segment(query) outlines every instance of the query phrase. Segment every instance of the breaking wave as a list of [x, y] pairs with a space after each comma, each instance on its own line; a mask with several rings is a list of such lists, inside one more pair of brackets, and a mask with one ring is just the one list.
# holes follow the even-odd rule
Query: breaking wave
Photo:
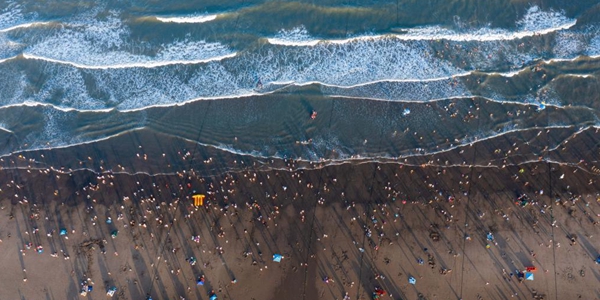
[[170, 23], [203, 23], [215, 20], [219, 15], [215, 14], [211, 14], [213, 15], [201, 15], [189, 16], [167, 17], [156, 17], [157, 20], [161, 22]]
[[28, 46], [23, 52], [31, 58], [44, 59], [50, 61], [70, 64], [77, 67], [88, 68], [120, 68], [153, 67], [171, 64], [199, 63], [230, 56], [234, 53], [227, 47], [218, 43], [211, 43], [200, 40], [183, 40], [157, 46], [152, 46], [143, 42], [133, 43], [127, 40], [129, 35], [127, 26], [113, 13], [104, 20], [90, 22], [67, 24], [41, 41]]
[[567, 29], [573, 27], [576, 23], [575, 19], [567, 18], [564, 13], [553, 11], [543, 11], [537, 6], [532, 6], [526, 13], [522, 19], [518, 21], [516, 30], [512, 31], [505, 29], [484, 27], [484, 28], [465, 30], [459, 31], [438, 26], [433, 26], [405, 29], [403, 34], [393, 34], [374, 36], [362, 36], [339, 40], [321, 40], [312, 38], [305, 27], [297, 27], [290, 30], [282, 30], [274, 37], [266, 39], [272, 44], [291, 46], [314, 46], [320, 43], [349, 43], [357, 40], [389, 37], [393, 37], [402, 40], [443, 40], [464, 42], [473, 41], [485, 42], [490, 41], [513, 40], [521, 39], [538, 35], [543, 35]]

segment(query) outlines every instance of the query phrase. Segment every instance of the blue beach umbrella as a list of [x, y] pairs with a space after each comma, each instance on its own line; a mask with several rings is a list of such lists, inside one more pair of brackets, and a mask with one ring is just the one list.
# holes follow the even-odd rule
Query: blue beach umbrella
[[59, 234], [62, 236], [67, 235], [67, 230], [63, 228], [64, 229], [60, 229]]
[[525, 275], [525, 279], [528, 280], [533, 281], [534, 279], [534, 274], [530, 272], [526, 272]]
[[212, 294], [209, 299], [212, 300], [217, 300], [217, 295], [216, 294]]
[[409, 277], [408, 281], [409, 283], [414, 285], [416, 284], [416, 280], [415, 278], [411, 276], [412, 277]]
[[278, 263], [282, 261], [281, 260], [283, 259], [283, 256], [279, 254], [274, 254], [273, 257], [273, 261], [278, 262]]

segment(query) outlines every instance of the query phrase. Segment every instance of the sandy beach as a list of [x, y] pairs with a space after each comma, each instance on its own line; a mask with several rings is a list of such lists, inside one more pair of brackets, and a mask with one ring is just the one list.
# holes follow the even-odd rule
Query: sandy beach
[[[77, 149], [78, 156], [99, 155], [107, 158], [105, 172], [38, 167], [53, 161], [42, 152], [28, 153], [29, 157], [4, 158], [1, 175], [0, 251], [0, 299], [101, 299], [112, 286], [116, 288], [114, 299], [208, 299], [212, 292], [220, 299], [370, 299], [378, 287], [387, 293], [380, 299], [599, 299], [600, 291], [596, 286], [600, 276], [596, 260], [600, 243], [597, 238], [600, 213], [597, 170], [591, 157], [580, 156], [579, 164], [556, 164], [544, 159], [495, 167], [482, 165], [435, 167], [422, 162], [412, 165], [396, 162], [347, 163], [335, 166], [305, 168], [292, 161], [271, 162], [280, 168], [264, 169], [247, 158], [238, 171], [214, 172], [209, 150], [198, 149], [195, 166], [205, 166], [162, 175], [119, 173], [102, 142]], [[149, 157], [160, 156], [149, 135], [139, 134], [136, 139]], [[451, 161], [471, 156], [469, 151], [477, 151], [477, 145], [444, 156]], [[568, 145], [576, 148], [597, 137], [591, 132]], [[141, 148], [121, 144], [121, 158], [139, 152]], [[518, 279], [518, 272], [534, 267], [533, 280]], [[202, 206], [195, 206], [191, 196], [198, 194], [207, 196]], [[80, 295], [83, 282], [94, 289], [84, 297]], [[63, 154], [54, 149], [55, 155], [76, 155], [66, 148]], [[276, 253], [284, 258], [279, 262], [272, 261]], [[136, 156], [126, 161], [145, 160]]]
[[0, 0], [0, 300], [130, 299], [135, 300], [425, 300], [600, 299], [600, 5], [598, 0], [474, 1], [327, 0], [83, 1]]

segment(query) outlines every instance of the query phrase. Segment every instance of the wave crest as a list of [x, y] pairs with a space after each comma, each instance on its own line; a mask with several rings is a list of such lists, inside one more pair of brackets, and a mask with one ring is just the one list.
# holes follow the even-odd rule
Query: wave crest
[[230, 56], [234, 53], [227, 47], [219, 43], [211, 43], [200, 40], [183, 40], [161, 45], [157, 47], [151, 46], [144, 42], [134, 43], [127, 41], [129, 37], [129, 28], [113, 13], [101, 21], [68, 24], [40, 42], [30, 45], [24, 50], [24, 54], [40, 59], [46, 59], [50, 61], [70, 64], [77, 67], [86, 68], [120, 68], [143, 67], [154, 67], [172, 64], [199, 63]]
[[217, 14], [207, 15], [209, 14], [205, 15], [184, 16], [172, 17], [156, 17], [157, 20], [161, 22], [168, 23], [203, 23], [215, 20], [218, 16]]
[[481, 42], [490, 41], [515, 40], [536, 35], [541, 35], [559, 31], [573, 27], [577, 20], [566, 17], [563, 12], [549, 11], [543, 11], [537, 6], [533, 6], [527, 10], [523, 18], [517, 22], [517, 30], [513, 31], [505, 29], [485, 27], [477, 29], [463, 30], [459, 31], [439, 26], [430, 26], [406, 29], [403, 34], [392, 34], [373, 36], [360, 36], [346, 39], [336, 40], [321, 40], [312, 38], [304, 26], [297, 27], [290, 30], [282, 30], [275, 36], [268, 39], [269, 43], [277, 45], [294, 46], [314, 46], [320, 43], [348, 43], [363, 39], [382, 38], [386, 38], [393, 37], [402, 40], [428, 40], [437, 39], [453, 41], [477, 41]]

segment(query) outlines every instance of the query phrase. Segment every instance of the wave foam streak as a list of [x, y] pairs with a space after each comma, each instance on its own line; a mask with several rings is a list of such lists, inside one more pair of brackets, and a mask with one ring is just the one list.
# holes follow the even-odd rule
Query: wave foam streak
[[[358, 40], [344, 44], [319, 44], [313, 47], [266, 47], [260, 50], [257, 55], [246, 57], [240, 63], [254, 63], [257, 75], [265, 82], [307, 82], [316, 81], [328, 84], [348, 86], [368, 82], [382, 80], [401, 80], [412, 79], [421, 80], [425, 79], [450, 76], [465, 73], [462, 69], [456, 67], [446, 61], [434, 58], [430, 55], [431, 49], [428, 42], [419, 41], [399, 42], [392, 38]], [[260, 60], [261, 64], [256, 64], [256, 60]]]
[[41, 41], [28, 46], [24, 51], [26, 55], [55, 62], [69, 64], [82, 68], [120, 68], [153, 67], [172, 64], [199, 63], [226, 56], [231, 55], [232, 51], [220, 44], [194, 40], [183, 40], [157, 46], [153, 46], [146, 42], [127, 41], [130, 34], [128, 29], [114, 13], [104, 20], [80, 23], [74, 22], [60, 28]]
[[[112, 65], [100, 67], [87, 67], [26, 55], [21, 59], [14, 59], [0, 64], [0, 70], [7, 74], [21, 73], [21, 76], [0, 76], [0, 82], [12, 89], [19, 88], [24, 91], [7, 93], [0, 96], [0, 105], [12, 105], [17, 98], [9, 95], [20, 94], [21, 100], [44, 103], [50, 103], [66, 108], [73, 108], [82, 110], [116, 108], [123, 110], [140, 109], [157, 105], [176, 105], [195, 99], [253, 95], [259, 92], [270, 92], [289, 84], [302, 85], [313, 83], [322, 85], [321, 92], [327, 95], [335, 95], [393, 100], [421, 101], [468, 96], [473, 85], [465, 87], [465, 80], [474, 80], [465, 69], [494, 70], [500, 68], [513, 71], [522, 70], [523, 66], [534, 61], [545, 48], [527, 47], [536, 43], [532, 41], [525, 46], [515, 43], [493, 41], [467, 44], [456, 42], [422, 41], [402, 41], [392, 38], [353, 41], [345, 44], [321, 44], [305, 47], [290, 47], [265, 44], [259, 48], [218, 59], [195, 64], [145, 62], [138, 65]], [[199, 52], [205, 51], [205, 44], [182, 43], [165, 52], [164, 57], [176, 57], [178, 48], [194, 49]], [[13, 80], [24, 76], [25, 80], [15, 85]], [[489, 97], [496, 98], [495, 94], [485, 93]], [[534, 102], [525, 98], [524, 102]], [[498, 100], [504, 99], [500, 94]]]
[[[25, 101], [49, 103], [62, 107], [82, 110], [116, 108], [123, 110], [140, 109], [156, 105], [174, 105], [195, 99], [251, 95], [260, 92], [270, 92], [282, 85], [316, 83], [324, 85], [322, 92], [326, 94], [392, 100], [416, 100], [439, 99], [471, 95], [467, 88], [451, 78], [464, 75], [474, 70], [489, 71], [515, 71], [552, 52], [551, 43], [545, 43], [547, 36], [535, 35], [522, 40], [522, 32], [546, 33], [559, 30], [555, 35], [558, 46], [569, 35], [581, 36], [578, 31], [560, 31], [574, 22], [560, 13], [542, 11], [534, 6], [517, 25], [520, 31], [514, 32], [483, 29], [452, 33], [453, 38], [437, 40], [440, 34], [423, 28], [411, 30], [405, 35], [365, 37], [340, 41], [327, 41], [312, 43], [312, 39], [304, 27], [280, 32], [277, 38], [283, 41], [291, 41], [293, 45], [262, 44], [236, 53], [221, 44], [190, 39], [155, 45], [129, 40], [131, 33], [117, 12], [104, 13], [100, 18], [98, 12], [90, 12], [90, 18], [69, 21], [65, 26], [49, 29], [50, 34], [26, 47], [22, 56], [0, 63], [0, 69], [8, 70], [17, 65], [29, 69], [38, 68], [43, 76], [33, 72], [25, 73], [25, 84], [16, 85], [25, 91], [19, 92]], [[579, 46], [556, 48], [555, 55], [571, 56], [575, 53], [592, 52], [597, 41], [592, 38], [593, 29], [588, 31]], [[14, 97], [0, 96], [0, 105], [14, 105]], [[378, 82], [396, 82], [360, 87], [356, 85]], [[12, 79], [0, 79], [10, 84]], [[33, 81], [43, 88], [33, 87]]]
[[320, 88], [321, 92], [325, 95], [372, 99], [396, 101], [394, 100], [411, 101], [434, 101], [438, 99], [442, 99], [458, 97], [467, 97], [472, 95], [460, 78], [441, 78], [443, 79], [424, 81], [385, 81], [362, 85], [350, 87], [329, 86], [325, 85]]
[[218, 16], [217, 14], [212, 14], [214, 15], [202, 15], [190, 16], [168, 17], [156, 17], [157, 20], [161, 22], [170, 23], [203, 23], [215, 20]]
[[[456, 30], [435, 25], [431, 26], [412, 28], [404, 30], [403, 34], [387, 35], [402, 40], [442, 40], [463, 42], [474, 41], [480, 42], [510, 40], [516, 40], [539, 35], [543, 35], [567, 29], [572, 27], [576, 24], [576, 20], [566, 17], [563, 12], [549, 11], [543, 11], [537, 6], [531, 6], [521, 20], [518, 21], [516, 30], [512, 31], [508, 29], [484, 27], [475, 29], [461, 30]], [[320, 43], [346, 43], [358, 40], [372, 38], [373, 36], [362, 36], [340, 40], [321, 40], [312, 38], [305, 27], [301, 26], [288, 30], [282, 30], [275, 36], [267, 40], [272, 44], [291, 46], [314, 46]], [[376, 36], [374, 37], [380, 38], [384, 36]]]
[[12, 2], [8, 2], [6, 7], [0, 10], [0, 33], [10, 28], [18, 25], [24, 22], [24, 18], [21, 7], [18, 3]]

